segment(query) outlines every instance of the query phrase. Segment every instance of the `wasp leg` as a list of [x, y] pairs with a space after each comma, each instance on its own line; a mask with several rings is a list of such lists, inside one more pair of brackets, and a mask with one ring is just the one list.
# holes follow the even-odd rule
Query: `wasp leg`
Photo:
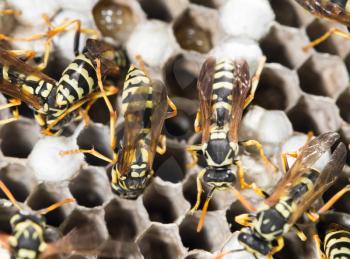
[[194, 124], [194, 128], [196, 133], [200, 132], [201, 130], [202, 132], [201, 124], [200, 126], [201, 122], [201, 115], [200, 110], [199, 110], [196, 115], [196, 116]]
[[307, 239], [306, 235], [305, 234], [298, 226], [294, 225], [293, 227], [295, 232], [301, 241], [306, 241]]
[[252, 215], [248, 213], [244, 213], [246, 214], [242, 214], [235, 217], [235, 221], [239, 224], [246, 227], [250, 227], [251, 226], [253, 221], [255, 217]]
[[141, 55], [137, 55], [136, 54], [135, 59], [139, 65], [142, 71], [148, 76], [148, 71], [146, 67], [145, 63]]
[[263, 68], [266, 62], [266, 58], [264, 55], [260, 60], [258, 67], [252, 79], [251, 80], [251, 89], [249, 95], [246, 97], [243, 108], [245, 109], [252, 101], [254, 98], [255, 94], [260, 78]]
[[277, 241], [277, 245], [273, 247], [271, 251], [267, 257], [268, 258], [272, 258], [272, 255], [280, 251], [284, 246], [284, 239], [283, 237], [279, 237], [275, 240]]
[[0, 10], [0, 14], [3, 15], [13, 15], [17, 16], [21, 15], [21, 12], [13, 9], [2, 9], [4, 10]]
[[204, 168], [203, 170], [199, 172], [196, 179], [197, 187], [197, 197], [196, 202], [194, 206], [191, 210], [191, 214], [193, 214], [198, 208], [200, 204], [202, 192], [203, 192], [203, 188], [202, 183], [201, 181], [206, 171]]
[[157, 145], [157, 147], [156, 152], [161, 155], [165, 154], [166, 150], [166, 137], [165, 135], [161, 135], [159, 141], [159, 145]]
[[284, 174], [285, 173], [290, 169], [287, 158], [287, 156], [290, 156], [294, 158], [297, 158], [298, 154], [298, 152], [290, 152], [284, 153], [285, 152], [281, 153], [281, 158], [283, 170]]
[[100, 89], [102, 96], [105, 102], [110, 114], [110, 142], [111, 148], [114, 152], [116, 144], [115, 131], [115, 127], [117, 118], [117, 114], [116, 110], [113, 109], [112, 105], [107, 96], [105, 90], [103, 86], [102, 80], [101, 69], [101, 61], [98, 59], [95, 60], [95, 61], [97, 65], [97, 69], [96, 70], [98, 81], [98, 85]]
[[[58, 117], [52, 122], [47, 126], [47, 128], [42, 131], [43, 133], [48, 135], [51, 134], [50, 130], [56, 125], [65, 117], [70, 113], [78, 109], [87, 102], [96, 99], [103, 97], [103, 94], [100, 92], [96, 92], [79, 101], [66, 110]], [[105, 89], [105, 95], [110, 96], [110, 95], [114, 95], [118, 93], [119, 89], [115, 87], [109, 87]]]
[[245, 174], [244, 171], [243, 167], [240, 161], [236, 160], [238, 161], [235, 161], [235, 165], [237, 166], [237, 176], [238, 174], [241, 189], [251, 189], [257, 194], [262, 197], [266, 198], [266, 194], [254, 183], [249, 184], [245, 181], [244, 174]]
[[333, 35], [333, 34], [338, 35], [345, 38], [350, 39], [350, 34], [346, 32], [344, 32], [337, 28], [330, 28], [329, 30], [320, 37], [311, 42], [305, 46], [303, 48], [304, 51], [308, 51], [309, 49], [318, 45], [329, 38], [329, 37]]
[[242, 145], [246, 147], [251, 146], [255, 146], [255, 147], [259, 152], [260, 156], [264, 162], [266, 166], [271, 168], [272, 170], [276, 172], [278, 169], [266, 156], [265, 154], [262, 146], [258, 141], [254, 140], [250, 140], [246, 141], [240, 142]]
[[343, 195], [350, 191], [350, 185], [348, 185], [344, 187], [339, 191], [329, 200], [316, 212], [318, 213], [313, 212], [309, 212], [308, 217], [313, 221], [317, 221], [319, 218], [319, 214], [321, 214], [325, 212], [331, 208]]
[[176, 116], [177, 114], [177, 108], [170, 98], [167, 95], [167, 101], [168, 105], [171, 109], [173, 111], [169, 112], [168, 113], [166, 118], [171, 118]]
[[186, 166], [186, 168], [190, 169], [194, 167], [196, 164], [197, 166], [198, 159], [197, 152], [201, 150], [201, 145], [190, 145], [192, 146], [188, 146], [186, 150], [190, 153], [192, 160], [190, 164], [189, 162]]
[[36, 56], [36, 51], [32, 50], [8, 50], [8, 52], [9, 52], [25, 62], [32, 59]]
[[326, 258], [324, 254], [321, 250], [321, 242], [318, 234], [313, 234], [313, 237], [312, 237], [315, 243], [316, 249], [316, 255], [318, 259], [322, 259]]
[[61, 151], [58, 153], [62, 156], [66, 155], [70, 155], [80, 153], [86, 153], [94, 156], [109, 163], [114, 163], [114, 160], [109, 158], [106, 156], [100, 153], [93, 148], [91, 149], [79, 149], [73, 150]]
[[18, 107], [21, 103], [22, 102], [18, 99], [10, 99], [8, 103], [0, 106], [0, 110], [7, 109], [5, 108], [17, 107], [12, 112], [13, 117], [8, 119], [0, 120], [0, 125], [4, 125], [13, 121], [15, 121], [19, 119], [19, 114]]

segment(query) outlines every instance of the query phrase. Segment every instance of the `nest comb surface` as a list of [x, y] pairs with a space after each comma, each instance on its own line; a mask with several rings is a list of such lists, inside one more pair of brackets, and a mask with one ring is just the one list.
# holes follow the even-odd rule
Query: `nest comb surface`
[[[48, 225], [64, 234], [78, 225], [94, 224], [102, 240], [109, 239], [136, 242], [138, 250], [125, 258], [212, 258], [214, 252], [222, 248], [233, 231], [239, 230], [240, 226], [232, 223], [233, 217], [245, 211], [230, 193], [217, 193], [210, 204], [204, 228], [199, 234], [195, 231], [200, 214], [200, 210], [193, 215], [187, 213], [196, 200], [196, 175], [205, 164], [200, 158], [198, 166], [189, 170], [186, 165], [190, 159], [185, 150], [187, 144], [198, 143], [200, 138], [193, 130], [193, 123], [198, 106], [196, 80], [202, 63], [208, 55], [227, 53], [231, 50], [248, 59], [253, 68], [262, 54], [267, 55], [267, 63], [264, 68], [254, 102], [245, 113], [240, 132], [241, 139], [252, 138], [260, 141], [271, 159], [278, 165], [278, 155], [284, 143], [304, 135], [295, 132], [307, 132], [311, 130], [316, 134], [331, 131], [338, 131], [346, 144], [350, 143], [350, 118], [348, 112], [350, 91], [348, 84], [350, 42], [341, 38], [333, 37], [308, 52], [303, 52], [302, 47], [334, 25], [327, 21], [316, 19], [307, 13], [292, 0], [255, 0], [272, 8], [275, 18], [266, 34], [258, 39], [250, 39], [245, 35], [230, 35], [220, 22], [223, 11], [228, 2], [242, 2], [242, 9], [245, 1], [203, 0], [113, 0], [69, 1], [63, 0], [52, 2], [33, 0], [33, 6], [28, 7], [19, 0], [7, 0], [6, 5], [21, 10], [23, 15], [14, 20], [3, 16], [1, 26], [2, 32], [17, 35], [43, 30], [46, 26], [39, 22], [41, 13], [47, 13], [56, 23], [64, 18], [81, 18], [85, 27], [97, 27], [107, 40], [126, 46], [131, 61], [138, 52], [145, 53], [145, 47], [150, 52], [159, 45], [143, 46], [140, 37], [147, 37], [147, 32], [158, 32], [149, 35], [145, 42], [160, 39], [158, 52], [145, 55], [145, 61], [153, 76], [165, 81], [170, 96], [178, 107], [178, 116], [165, 122], [164, 132], [168, 138], [166, 155], [157, 156], [154, 165], [157, 176], [142, 196], [135, 201], [122, 200], [111, 193], [109, 182], [110, 169], [104, 162], [87, 155], [86, 160], [72, 179], [59, 183], [41, 182], [37, 180], [32, 169], [28, 167], [27, 159], [42, 137], [38, 128], [27, 109], [22, 107], [22, 118], [18, 121], [2, 126], [0, 130], [1, 150], [0, 177], [13, 192], [16, 198], [36, 210], [66, 197], [74, 197], [77, 203], [65, 206], [47, 215]], [[90, 113], [92, 123], [77, 136], [77, 144], [83, 148], [95, 147], [104, 154], [111, 156], [108, 141], [108, 113], [103, 103], [99, 101]], [[246, 169], [248, 178], [270, 191], [280, 174], [269, 173], [261, 162], [254, 156], [242, 154], [241, 158]], [[54, 54], [46, 72], [56, 77], [72, 57], [72, 34], [67, 33], [55, 41]], [[315, 255], [291, 233], [287, 238], [285, 247], [275, 258], [309, 258]], [[0, 223], [1, 230], [9, 231], [8, 219], [14, 212], [6, 209]], [[326, 194], [326, 199], [349, 181], [345, 173], [338, 183]], [[33, 48], [40, 51], [43, 45], [39, 43], [15, 43], [13, 48]], [[340, 202], [335, 209], [344, 212], [350, 211], [344, 202]], [[69, 136], [74, 130], [75, 124], [64, 132]], [[1, 111], [1, 119], [9, 116], [9, 111]], [[115, 98], [112, 103], [117, 107], [119, 102]], [[246, 196], [256, 197], [247, 191]], [[1, 96], [2, 103], [6, 100]]]

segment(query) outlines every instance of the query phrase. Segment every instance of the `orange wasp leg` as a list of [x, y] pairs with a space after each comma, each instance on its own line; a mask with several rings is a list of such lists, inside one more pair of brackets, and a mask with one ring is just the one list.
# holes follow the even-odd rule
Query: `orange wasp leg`
[[263, 149], [262, 145], [257, 141], [255, 140], [247, 140], [239, 143], [246, 147], [250, 146], [254, 146], [258, 151], [260, 155], [260, 156], [264, 162], [266, 166], [271, 168], [272, 170], [276, 172], [278, 169], [266, 156]]
[[7, 108], [16, 107], [15, 110], [12, 111], [13, 117], [6, 119], [0, 120], [0, 125], [4, 125], [11, 122], [15, 121], [19, 119], [19, 114], [18, 107], [21, 103], [21, 100], [17, 99], [10, 99], [8, 103], [0, 106], [0, 110], [6, 109]]
[[333, 28], [335, 27], [331, 28], [328, 31], [318, 38], [314, 40], [305, 46], [303, 47], [303, 51], [307, 51], [311, 48], [316, 46], [328, 39], [329, 37], [333, 35], [333, 34], [338, 35], [345, 38], [350, 39], [350, 33], [344, 32], [337, 28]]

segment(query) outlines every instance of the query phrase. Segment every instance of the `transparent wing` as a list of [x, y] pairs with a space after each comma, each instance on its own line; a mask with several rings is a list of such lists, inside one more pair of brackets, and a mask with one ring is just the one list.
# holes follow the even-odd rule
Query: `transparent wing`
[[92, 256], [102, 256], [116, 258], [139, 258], [139, 252], [138, 248], [136, 244], [131, 242], [126, 242], [114, 240], [108, 240], [101, 242], [100, 237], [96, 233], [94, 227], [86, 227], [79, 229], [74, 229], [61, 239], [56, 242], [49, 244], [46, 250], [41, 254], [40, 258], [43, 259], [55, 254], [73, 255]]
[[234, 87], [232, 91], [232, 107], [230, 119], [230, 126], [229, 137], [232, 142], [237, 143], [238, 141], [238, 131], [240, 122], [242, 118], [245, 100], [250, 89], [251, 83], [249, 73], [248, 63], [244, 60], [239, 61], [235, 61], [234, 71], [233, 72], [234, 76], [233, 81]]
[[202, 66], [197, 83], [197, 88], [199, 96], [200, 108], [200, 116], [201, 114], [200, 120], [202, 131], [202, 143], [207, 142], [209, 137], [209, 132], [211, 113], [211, 99], [212, 91], [213, 79], [215, 68], [215, 58], [209, 57]]
[[[41, 72], [35, 68], [18, 59], [12, 54], [10, 52], [0, 48], [0, 64], [9, 66], [11, 68], [15, 71], [24, 75], [29, 76], [29, 75], [37, 77], [55, 86], [56, 85], [56, 81], [50, 77]], [[0, 87], [0, 91], [5, 94], [23, 101], [37, 109], [42, 108], [42, 104], [39, 98], [35, 96], [30, 93], [23, 91], [20, 87], [20, 81], [11, 83], [1, 80]]]
[[154, 81], [152, 85], [153, 89], [152, 96], [152, 101], [153, 105], [151, 119], [151, 126], [149, 150], [149, 166], [152, 167], [153, 162], [159, 140], [160, 135], [162, 130], [165, 119], [166, 119], [168, 106], [167, 99], [167, 93], [165, 85], [159, 81]]
[[122, 174], [125, 173], [131, 162], [134, 155], [136, 151], [136, 147], [137, 143], [141, 138], [145, 137], [144, 130], [146, 128], [150, 128], [150, 119], [152, 108], [148, 107], [150, 99], [148, 100], [150, 96], [148, 91], [150, 87], [146, 87], [140, 86], [134, 93], [130, 95], [126, 101], [128, 101], [128, 105], [125, 111], [124, 116], [124, 132], [122, 152], [118, 165], [119, 172]]
[[299, 177], [306, 172], [305, 168], [306, 169], [311, 167], [323, 154], [329, 150], [332, 146], [339, 138], [339, 134], [333, 132], [329, 132], [320, 135], [309, 142], [302, 148], [296, 160], [292, 166], [288, 171], [285, 176], [281, 179], [274, 189], [273, 193], [264, 202], [270, 206], [271, 206], [278, 202], [279, 198], [286, 193], [295, 181], [295, 179]]
[[330, 160], [322, 171], [317, 179], [313, 190], [306, 195], [298, 202], [297, 207], [298, 209], [294, 211], [289, 220], [287, 224], [293, 225], [300, 217], [311, 205], [315, 200], [322, 196], [325, 191], [334, 183], [340, 174], [345, 163], [346, 159], [346, 153], [347, 151], [345, 146], [343, 143], [339, 143], [337, 147], [333, 153]]

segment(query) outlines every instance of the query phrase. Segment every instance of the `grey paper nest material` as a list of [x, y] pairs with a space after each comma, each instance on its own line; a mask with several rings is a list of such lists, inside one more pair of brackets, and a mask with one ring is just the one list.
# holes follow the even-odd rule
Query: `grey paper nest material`
[[[198, 106], [196, 83], [201, 64], [209, 54], [219, 57], [246, 58], [253, 74], [261, 56], [266, 54], [267, 60], [253, 104], [245, 113], [240, 132], [241, 139], [252, 138], [261, 142], [272, 161], [278, 164], [281, 150], [292, 150], [301, 145], [305, 135], [296, 132], [313, 131], [317, 134], [332, 130], [340, 132], [345, 142], [350, 144], [349, 87], [350, 41], [334, 37], [309, 52], [303, 52], [302, 47], [332, 25], [328, 22], [316, 20], [291, 0], [201, 0], [128, 0], [51, 1], [37, 0], [7, 0], [7, 6], [21, 10], [22, 14], [15, 23], [12, 17], [1, 17], [0, 24], [1, 32], [15, 36], [22, 36], [47, 30], [40, 17], [44, 12], [56, 23], [65, 18], [81, 19], [84, 27], [97, 27], [109, 41], [124, 45], [132, 62], [137, 54], [141, 55], [153, 74], [164, 81], [173, 100], [178, 108], [178, 116], [166, 122], [164, 131], [168, 137], [168, 148], [165, 155], [156, 157], [154, 165], [157, 176], [144, 194], [135, 201], [123, 200], [111, 193], [109, 182], [109, 168], [104, 162], [87, 155], [84, 163], [79, 155], [69, 158], [61, 158], [56, 151], [77, 147], [88, 148], [94, 147], [107, 156], [111, 156], [108, 141], [108, 113], [103, 102], [98, 102], [90, 113], [92, 121], [88, 127], [75, 136], [44, 139], [27, 109], [22, 109], [24, 115], [21, 120], [1, 127], [0, 132], [1, 147], [0, 178], [13, 192], [17, 199], [34, 209], [39, 209], [63, 198], [74, 197], [77, 203], [65, 206], [47, 215], [48, 225], [65, 234], [80, 224], [93, 224], [102, 240], [111, 239], [136, 242], [138, 249], [124, 258], [212, 258], [214, 253], [222, 248], [231, 236], [230, 232], [241, 229], [236, 224], [230, 225], [234, 217], [244, 211], [240, 205], [230, 193], [217, 193], [210, 204], [204, 227], [201, 233], [196, 233], [196, 225], [200, 215], [200, 210], [192, 216], [188, 212], [195, 202], [196, 196], [195, 177], [204, 164], [201, 159], [198, 166], [190, 170], [186, 169], [186, 165], [191, 159], [185, 151], [187, 144], [199, 142], [200, 136], [194, 134], [193, 123]], [[254, 153], [245, 153], [240, 156], [247, 173], [247, 178], [269, 191], [280, 177], [280, 173], [272, 173], [268, 171]], [[66, 33], [56, 38], [52, 58], [47, 72], [54, 76], [60, 75], [62, 69], [73, 56], [73, 33]], [[274, 258], [312, 258], [312, 251], [290, 234], [287, 238], [285, 249]], [[12, 48], [43, 50], [43, 42], [15, 43]], [[9, 230], [8, 220], [13, 213], [12, 209], [4, 209], [0, 221], [1, 230]], [[328, 193], [333, 193], [348, 182], [346, 176]], [[339, 202], [339, 210], [350, 212], [350, 208]], [[76, 125], [72, 125], [64, 134], [69, 136], [73, 133]], [[243, 193], [259, 202], [249, 190]], [[2, 110], [0, 117], [7, 118], [9, 113]]]

